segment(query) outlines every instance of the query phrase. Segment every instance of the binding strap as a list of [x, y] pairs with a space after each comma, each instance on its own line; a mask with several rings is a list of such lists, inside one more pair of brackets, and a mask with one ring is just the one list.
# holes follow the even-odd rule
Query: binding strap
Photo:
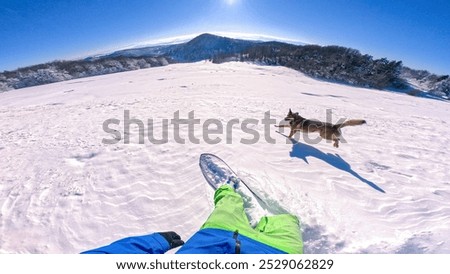
[[235, 250], [235, 254], [240, 254], [241, 250], [241, 243], [239, 239], [238, 238], [239, 233], [238, 230], [236, 230], [233, 235], [233, 239], [235, 239], [236, 243]]

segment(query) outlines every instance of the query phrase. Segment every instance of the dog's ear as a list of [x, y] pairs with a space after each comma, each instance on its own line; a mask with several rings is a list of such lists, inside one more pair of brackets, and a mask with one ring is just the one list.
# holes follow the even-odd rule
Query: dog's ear
[[289, 112], [288, 114], [292, 114], [292, 111], [290, 107]]

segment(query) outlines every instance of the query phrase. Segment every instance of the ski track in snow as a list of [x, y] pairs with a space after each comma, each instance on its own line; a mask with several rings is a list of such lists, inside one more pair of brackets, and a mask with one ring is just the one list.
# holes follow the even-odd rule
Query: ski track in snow
[[[200, 62], [193, 64], [180, 64], [82, 79], [0, 93], [0, 253], [76, 253], [110, 243], [122, 237], [174, 230], [187, 239], [197, 231], [213, 209], [213, 191], [203, 178], [198, 166], [198, 156], [204, 152], [214, 153], [223, 159], [252, 187], [264, 193], [301, 219], [306, 253], [450, 253], [450, 172], [446, 164], [449, 158], [449, 103], [319, 81], [284, 67], [267, 67], [241, 63], [215, 64]], [[163, 144], [140, 143], [137, 126], [131, 126], [130, 143], [102, 144], [102, 138], [112, 139], [102, 128], [103, 121], [110, 118], [122, 120], [118, 128], [123, 135], [124, 110], [130, 110], [131, 118], [154, 119], [155, 137], [161, 136], [162, 119], [173, 119], [175, 110], [185, 119], [191, 110], [202, 123], [209, 118], [216, 118], [225, 123], [232, 119], [258, 118], [259, 124], [253, 127], [262, 137], [255, 145], [241, 144], [240, 139], [253, 137], [239, 129], [240, 124], [233, 126], [231, 144], [227, 143], [225, 134], [213, 135], [223, 140], [214, 146], [205, 142], [179, 144], [174, 141], [172, 126], [169, 127], [169, 143]], [[367, 125], [343, 128], [343, 136], [346, 141], [337, 150], [327, 141], [309, 145], [297, 134], [296, 141], [286, 140], [287, 130], [279, 134], [274, 127], [270, 129], [270, 137], [276, 139], [276, 144], [268, 144], [263, 137], [264, 127], [260, 122], [267, 110], [279, 123], [290, 108], [308, 118], [326, 120], [326, 109], [333, 110], [333, 123], [341, 118], [366, 119]], [[187, 139], [187, 127], [181, 126], [181, 136]], [[201, 138], [201, 128], [196, 125], [195, 136]]]

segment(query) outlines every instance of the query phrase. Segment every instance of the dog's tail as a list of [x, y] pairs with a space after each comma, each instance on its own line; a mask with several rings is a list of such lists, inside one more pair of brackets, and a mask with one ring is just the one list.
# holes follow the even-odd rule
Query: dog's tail
[[332, 127], [339, 129], [340, 128], [342, 128], [348, 126], [354, 126], [359, 125], [366, 124], [366, 120], [354, 119], [352, 120], [348, 120], [343, 123], [337, 124]]

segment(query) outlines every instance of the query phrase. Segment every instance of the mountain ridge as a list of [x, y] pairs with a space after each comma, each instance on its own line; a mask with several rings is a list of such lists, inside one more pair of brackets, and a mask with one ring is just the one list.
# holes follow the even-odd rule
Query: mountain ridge
[[81, 60], [65, 61], [56, 61], [0, 73], [0, 91], [4, 91], [21, 88], [92, 76], [167, 65], [173, 63], [186, 63], [204, 60], [210, 60], [216, 63], [231, 61], [255, 62], [266, 65], [282, 65], [303, 72], [309, 76], [329, 81], [336, 81], [352, 85], [378, 89], [392, 89], [416, 96], [440, 98], [449, 100], [450, 94], [450, 80], [448, 75], [441, 76], [424, 71], [416, 70], [404, 67], [401, 61], [390, 61], [385, 58], [375, 59], [367, 54], [362, 54], [357, 50], [349, 48], [336, 46], [296, 45], [284, 42], [271, 41], [267, 42], [237, 39], [205, 33], [186, 42], [177, 44], [149, 46], [138, 48], [125, 49], [104, 55], [91, 56]]

